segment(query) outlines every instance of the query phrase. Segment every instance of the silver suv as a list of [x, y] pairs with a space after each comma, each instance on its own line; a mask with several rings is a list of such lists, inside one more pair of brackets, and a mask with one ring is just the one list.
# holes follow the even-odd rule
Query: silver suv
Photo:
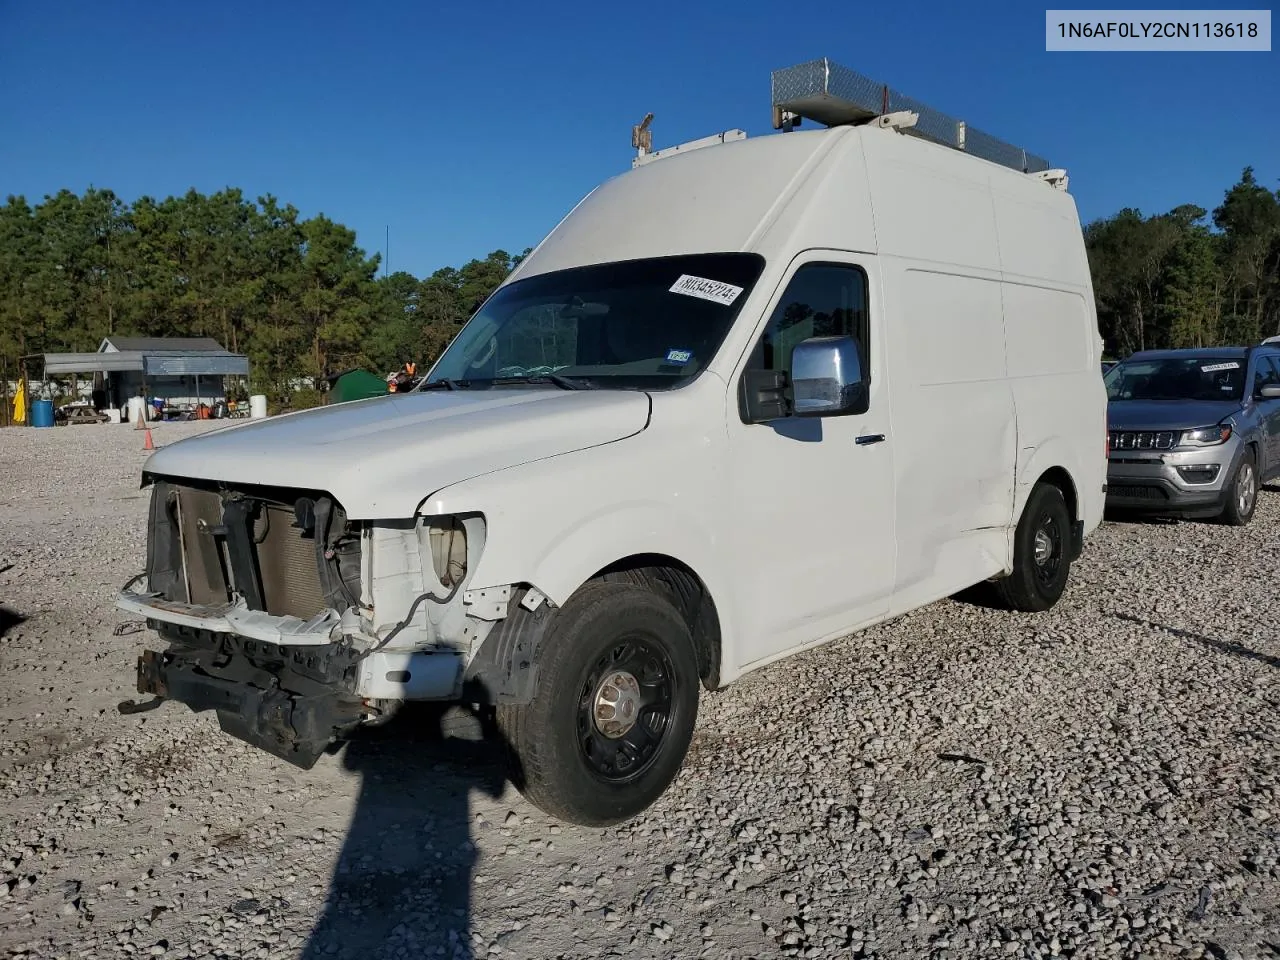
[[1247, 524], [1254, 513], [1260, 484], [1280, 474], [1280, 345], [1139, 351], [1110, 369], [1104, 379], [1109, 396], [1107, 508], [1182, 517], [1216, 517], [1235, 525]]

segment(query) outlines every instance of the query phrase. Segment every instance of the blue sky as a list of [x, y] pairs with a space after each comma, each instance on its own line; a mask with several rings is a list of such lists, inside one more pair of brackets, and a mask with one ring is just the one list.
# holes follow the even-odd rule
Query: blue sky
[[311, 214], [322, 212], [354, 228], [365, 249], [381, 252], [390, 226], [390, 267], [420, 274], [501, 248], [514, 252], [533, 244], [596, 182], [630, 168], [630, 126], [652, 110], [655, 148], [739, 126], [753, 136], [769, 133], [769, 78], [771, 69], [826, 56], [1066, 167], [1085, 220], [1134, 205], [1151, 214], [1190, 201], [1212, 209], [1248, 163], [1271, 189], [1280, 186], [1280, 53], [1045, 53], [1044, 7], [1029, 4], [725, 2], [439, 4], [406, 0], [354, 3], [221, 0], [193, 3], [67, 0], [0, 0], [0, 194], [21, 193], [34, 201], [61, 188], [110, 187], [125, 199], [239, 185], [251, 198], [269, 192]]

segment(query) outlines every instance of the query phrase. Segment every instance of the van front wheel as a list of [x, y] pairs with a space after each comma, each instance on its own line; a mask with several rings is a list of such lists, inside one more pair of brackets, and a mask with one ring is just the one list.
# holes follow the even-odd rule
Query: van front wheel
[[593, 582], [586, 585], [557, 612], [539, 653], [534, 695], [531, 703], [498, 707], [497, 720], [511, 754], [511, 778], [524, 797], [550, 815], [575, 824], [600, 828], [633, 818], [658, 799], [678, 774], [691, 740], [698, 704], [698, 672], [689, 628], [670, 602], [644, 587], [629, 583]]
[[1012, 574], [995, 583], [997, 596], [1007, 609], [1024, 612], [1042, 612], [1052, 607], [1063, 594], [1069, 576], [1070, 554], [1071, 518], [1061, 491], [1051, 484], [1039, 483], [1033, 489], [1015, 532]]

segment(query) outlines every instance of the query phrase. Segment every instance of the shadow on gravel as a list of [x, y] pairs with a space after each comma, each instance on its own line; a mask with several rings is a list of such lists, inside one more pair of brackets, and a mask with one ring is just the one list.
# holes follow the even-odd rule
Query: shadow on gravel
[[1267, 664], [1280, 669], [1280, 657], [1259, 652], [1239, 644], [1168, 626], [1129, 614], [1115, 612], [1111, 614], [1114, 618], [1164, 632], [1181, 638], [1188, 639], [1215, 650]]
[[967, 588], [953, 595], [948, 599], [961, 604], [999, 612], [1007, 612], [1007, 607], [1003, 606], [993, 584], [984, 582]]
[[440, 705], [407, 705], [391, 722], [349, 742], [343, 753], [344, 766], [362, 776], [357, 804], [331, 883], [323, 912], [300, 956], [305, 960], [324, 958], [441, 957], [470, 959], [474, 956], [470, 936], [472, 874], [477, 857], [468, 798], [473, 789], [495, 798], [505, 791], [502, 739], [489, 721], [468, 711], [459, 724], [457, 707], [447, 713]]
[[28, 618], [24, 615], [4, 606], [0, 606], [0, 638], [4, 637], [9, 630], [24, 623]]

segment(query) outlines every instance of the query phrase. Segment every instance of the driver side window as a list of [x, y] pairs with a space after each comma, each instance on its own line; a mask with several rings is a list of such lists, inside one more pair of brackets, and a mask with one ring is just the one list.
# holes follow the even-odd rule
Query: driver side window
[[800, 267], [789, 282], [749, 360], [748, 366], [754, 369], [791, 371], [791, 359], [795, 346], [810, 337], [851, 336], [856, 339], [865, 380], [870, 381], [868, 357], [869, 322], [866, 275], [861, 268], [847, 264], [811, 263]]
[[1280, 375], [1275, 366], [1275, 359], [1269, 356], [1258, 356], [1253, 388], [1253, 394], [1255, 398], [1259, 397], [1261, 389], [1266, 386], [1280, 385]]

